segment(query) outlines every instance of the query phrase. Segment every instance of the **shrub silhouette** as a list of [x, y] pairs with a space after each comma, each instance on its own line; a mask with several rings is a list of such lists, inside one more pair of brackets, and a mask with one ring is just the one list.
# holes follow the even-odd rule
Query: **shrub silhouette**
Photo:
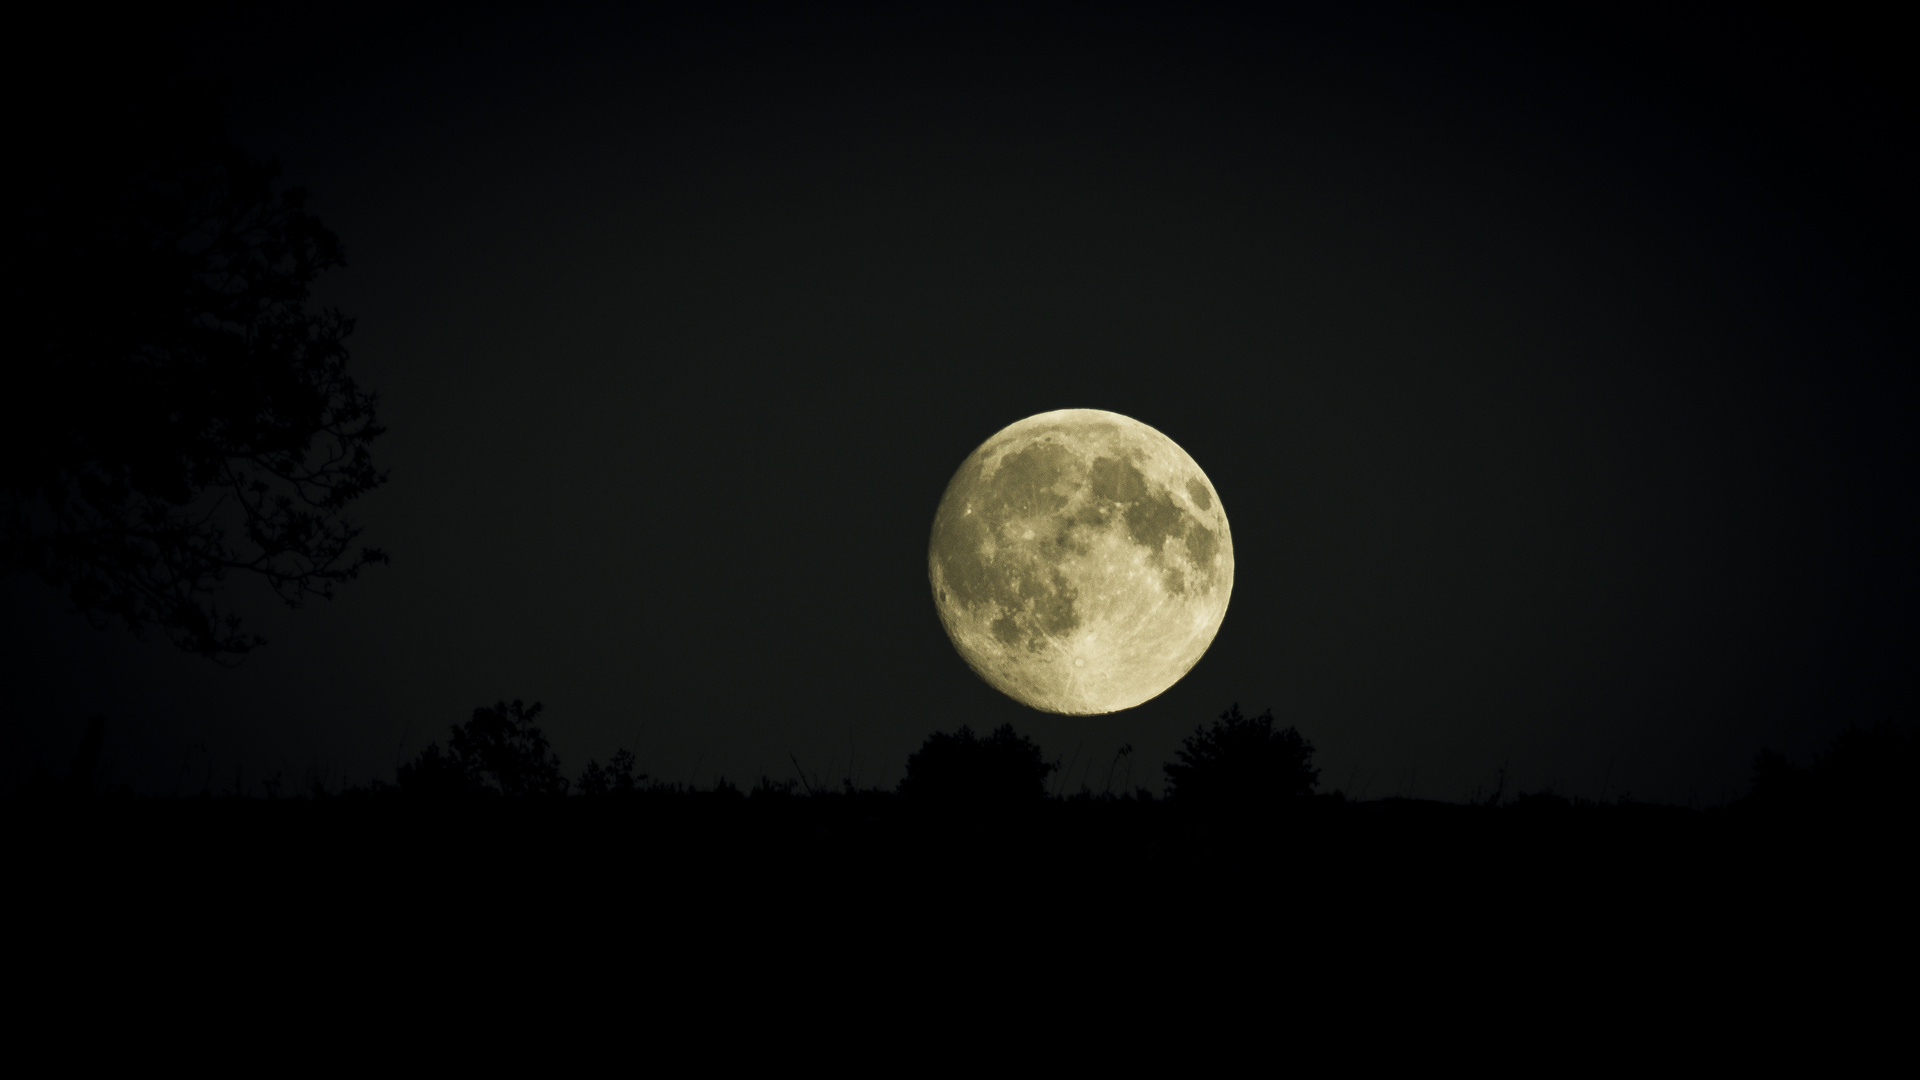
[[590, 759], [589, 764], [576, 783], [580, 795], [591, 797], [625, 796], [637, 793], [649, 779], [648, 775], [636, 771], [636, 758], [631, 750], [621, 749], [615, 753], [607, 766], [600, 765], [596, 759]]
[[1814, 789], [1827, 803], [1867, 813], [1892, 815], [1913, 804], [1916, 787], [1916, 738], [1884, 720], [1869, 729], [1851, 725], [1813, 765]]
[[1184, 805], [1249, 809], [1279, 806], [1311, 794], [1320, 773], [1312, 764], [1314, 747], [1292, 727], [1277, 730], [1270, 709], [1255, 718], [1245, 718], [1236, 702], [1210, 729], [1197, 728], [1193, 735], [1185, 739], [1175, 761], [1164, 765], [1170, 798]]
[[400, 767], [397, 778], [399, 787], [407, 793], [435, 797], [490, 796], [552, 796], [565, 794], [570, 786], [560, 771], [560, 763], [535, 721], [544, 706], [537, 702], [530, 707], [517, 700], [475, 709], [468, 723], [452, 728], [448, 751], [442, 751], [438, 744], [431, 744], [412, 762]]
[[1915, 738], [1886, 720], [1872, 727], [1849, 726], [1809, 767], [1796, 766], [1780, 752], [1764, 749], [1756, 754], [1747, 806], [1769, 811], [1843, 811], [1872, 815], [1893, 816], [1913, 804], [1920, 761]]
[[1505, 806], [1506, 811], [1513, 814], [1539, 816], [1564, 814], [1572, 811], [1573, 803], [1565, 797], [1550, 790], [1531, 792], [1521, 792]]
[[977, 738], [966, 725], [952, 735], [937, 732], [929, 736], [919, 751], [908, 757], [905, 777], [898, 789], [903, 797], [930, 801], [1007, 804], [1044, 799], [1046, 778], [1060, 766], [1045, 761], [1039, 746], [1026, 737], [1016, 734], [1010, 725], [1003, 725], [986, 738]]
[[1757, 753], [1752, 767], [1751, 798], [1756, 804], [1766, 806], [1783, 806], [1797, 804], [1800, 800], [1808, 780], [1806, 771], [1795, 766], [1781, 753], [1763, 748]]
[[104, 742], [105, 717], [96, 715], [90, 718], [79, 750], [70, 768], [66, 781], [66, 793], [70, 796], [89, 796], [95, 792], [95, 779]]

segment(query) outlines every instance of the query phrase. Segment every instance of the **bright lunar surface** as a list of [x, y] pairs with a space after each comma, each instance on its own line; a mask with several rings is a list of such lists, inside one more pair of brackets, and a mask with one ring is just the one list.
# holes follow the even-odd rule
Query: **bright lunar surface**
[[982, 678], [1005, 693], [1037, 709], [1066, 714], [1101, 714], [1129, 708], [1159, 695], [1192, 668], [1213, 640], [1227, 608], [1235, 571], [1230, 532], [1218, 495], [1198, 465], [1166, 435], [1126, 416], [1098, 410], [1074, 409], [1038, 414], [1002, 429], [968, 456], [948, 485], [935, 517], [929, 551], [929, 574], [937, 610], [956, 649]]

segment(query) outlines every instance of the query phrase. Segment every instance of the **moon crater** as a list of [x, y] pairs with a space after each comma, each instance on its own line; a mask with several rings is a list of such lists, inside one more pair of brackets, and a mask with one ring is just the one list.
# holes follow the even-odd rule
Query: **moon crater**
[[1011, 696], [1044, 711], [1086, 715], [1126, 709], [1158, 695], [1190, 670], [1212, 641], [1225, 614], [1234, 576], [1231, 534], [1217, 493], [1197, 464], [1175, 442], [1145, 424], [1111, 412], [1080, 409], [1043, 413], [1008, 426], [977, 448], [954, 474], [936, 513], [929, 549], [929, 576], [937, 610], [956, 649], [983, 679]]

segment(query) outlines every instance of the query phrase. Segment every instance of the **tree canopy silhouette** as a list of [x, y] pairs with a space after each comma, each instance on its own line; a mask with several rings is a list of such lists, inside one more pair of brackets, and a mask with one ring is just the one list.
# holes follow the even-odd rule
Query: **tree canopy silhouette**
[[376, 548], [353, 549], [360, 530], [340, 516], [348, 503], [386, 480], [368, 454], [378, 434], [374, 396], [345, 371], [352, 321], [335, 309], [310, 309], [309, 288], [321, 273], [344, 262], [339, 241], [306, 207], [303, 190], [276, 187], [277, 165], [252, 159], [227, 138], [213, 91], [177, 78], [121, 78], [88, 90], [76, 80], [70, 109], [24, 109], [14, 178], [26, 189], [16, 200], [16, 362], [0, 420], [0, 571], [28, 571], [60, 589], [95, 623], [117, 619], [136, 632], [157, 624], [180, 648], [213, 658], [242, 655], [263, 642], [214, 605], [214, 588], [232, 570], [256, 573], [291, 607], [387, 558]]
[[547, 739], [535, 721], [544, 707], [538, 702], [528, 706], [519, 700], [476, 708], [468, 722], [452, 728], [447, 751], [432, 743], [413, 761], [398, 768], [397, 783], [404, 793], [434, 797], [491, 796], [549, 796], [566, 794], [569, 784], [561, 772], [559, 757], [552, 753]]
[[1010, 725], [1003, 725], [986, 738], [979, 738], [965, 725], [952, 735], [936, 732], [928, 737], [920, 750], [908, 756], [905, 778], [898, 787], [902, 796], [933, 801], [980, 803], [1010, 803], [1044, 798], [1046, 778], [1060, 766], [1044, 760], [1040, 747], [1025, 736], [1017, 735]]
[[1184, 742], [1174, 761], [1164, 765], [1171, 799], [1184, 804], [1248, 809], [1277, 806], [1310, 794], [1317, 784], [1319, 771], [1312, 763], [1314, 748], [1293, 726], [1277, 730], [1271, 709], [1252, 719], [1243, 716], [1236, 702], [1209, 728], [1198, 728]]

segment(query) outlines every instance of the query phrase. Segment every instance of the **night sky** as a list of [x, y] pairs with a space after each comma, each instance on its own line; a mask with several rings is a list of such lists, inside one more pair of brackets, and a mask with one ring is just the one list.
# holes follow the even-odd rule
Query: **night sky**
[[[1231, 702], [1295, 725], [1319, 748], [1323, 790], [1454, 799], [1493, 784], [1711, 805], [1744, 793], [1753, 752], [1769, 745], [1804, 761], [1849, 723], [1911, 716], [1915, 705], [1912, 204], [1910, 68], [1885, 26], [1831, 28], [1624, 13], [1510, 20], [1371, 8], [1255, 20], [1101, 7], [874, 19], [802, 9], [448, 17], [368, 4], [288, 14], [239, 6], [177, 22], [141, 46], [229, 83], [233, 137], [303, 187], [348, 254], [315, 297], [357, 318], [351, 372], [382, 396], [376, 459], [393, 477], [351, 513], [393, 562], [295, 612], [238, 577], [224, 594], [271, 643], [233, 669], [88, 623], [33, 578], [0, 582], [7, 781], [31, 765], [63, 771], [89, 715], [109, 717], [101, 778], [163, 795], [283, 777], [364, 784], [497, 698], [535, 700], [570, 775], [623, 745], [669, 782], [809, 777], [890, 787], [930, 731], [1011, 723], [1068, 766], [1063, 787], [1161, 786], [1159, 763]], [[1211, 650], [1185, 679], [1146, 706], [1104, 717], [1050, 717], [1008, 700], [973, 675], [943, 635], [925, 579], [928, 529], [947, 480], [973, 447], [1015, 419], [1066, 406], [1115, 410], [1164, 431], [1208, 472], [1229, 515], [1238, 566], [1232, 604]], [[20, 107], [71, 108], [71, 86], [112, 84], [118, 38], [83, 33]]]

